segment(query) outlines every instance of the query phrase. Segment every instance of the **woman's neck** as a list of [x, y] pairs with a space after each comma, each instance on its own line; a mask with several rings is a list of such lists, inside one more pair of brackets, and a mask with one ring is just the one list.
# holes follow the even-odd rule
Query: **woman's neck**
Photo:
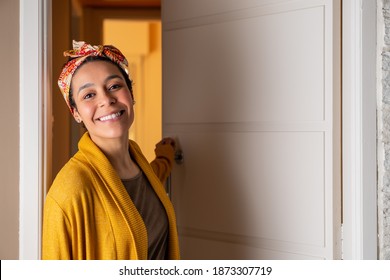
[[129, 141], [127, 137], [126, 138], [110, 139], [106, 139], [103, 141], [96, 141], [96, 142], [92, 139], [95, 143], [102, 151], [108, 159], [115, 170], [121, 179], [129, 179], [135, 177], [140, 171], [137, 165], [132, 159], [129, 152]]

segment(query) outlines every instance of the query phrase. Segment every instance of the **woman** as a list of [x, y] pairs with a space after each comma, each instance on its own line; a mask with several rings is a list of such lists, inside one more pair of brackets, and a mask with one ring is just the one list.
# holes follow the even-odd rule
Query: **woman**
[[62, 169], [56, 177], [46, 199], [44, 209], [42, 259], [179, 259], [179, 250], [175, 216], [173, 207], [166, 194], [163, 185], [170, 172], [173, 160], [174, 144], [172, 139], [164, 139], [156, 145], [156, 159], [149, 165], [136, 143], [128, 139], [128, 131], [134, 119], [132, 85], [127, 73], [127, 61], [120, 51], [112, 46], [92, 46], [83, 42], [74, 42], [73, 49], [63, 54], [71, 57], [63, 69], [58, 82], [60, 89], [73, 116], [78, 123], [83, 123], [87, 130], [80, 140], [78, 151]]

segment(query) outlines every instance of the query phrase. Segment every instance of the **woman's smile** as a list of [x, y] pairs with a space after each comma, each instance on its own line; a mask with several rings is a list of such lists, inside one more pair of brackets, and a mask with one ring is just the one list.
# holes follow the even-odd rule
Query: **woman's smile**
[[105, 116], [103, 116], [96, 119], [103, 122], [108, 121], [115, 120], [119, 118], [121, 116], [122, 116], [125, 111], [126, 110], [121, 110], [116, 113], [112, 113]]

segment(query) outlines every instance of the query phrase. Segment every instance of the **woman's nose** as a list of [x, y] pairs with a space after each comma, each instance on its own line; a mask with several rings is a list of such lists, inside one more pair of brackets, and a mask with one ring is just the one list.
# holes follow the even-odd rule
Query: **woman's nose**
[[116, 99], [115, 98], [112, 94], [108, 92], [105, 92], [101, 94], [101, 97], [99, 101], [100, 101], [100, 106], [103, 106], [112, 104], [116, 103]]

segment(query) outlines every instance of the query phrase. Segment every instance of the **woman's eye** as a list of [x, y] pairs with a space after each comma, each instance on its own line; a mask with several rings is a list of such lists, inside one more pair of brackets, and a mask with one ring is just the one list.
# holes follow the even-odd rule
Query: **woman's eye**
[[121, 88], [121, 85], [119, 84], [115, 84], [111, 86], [110, 85], [109, 90], [115, 90]]
[[84, 94], [84, 99], [89, 99], [93, 97], [95, 95], [93, 93], [89, 93], [85, 95]]

